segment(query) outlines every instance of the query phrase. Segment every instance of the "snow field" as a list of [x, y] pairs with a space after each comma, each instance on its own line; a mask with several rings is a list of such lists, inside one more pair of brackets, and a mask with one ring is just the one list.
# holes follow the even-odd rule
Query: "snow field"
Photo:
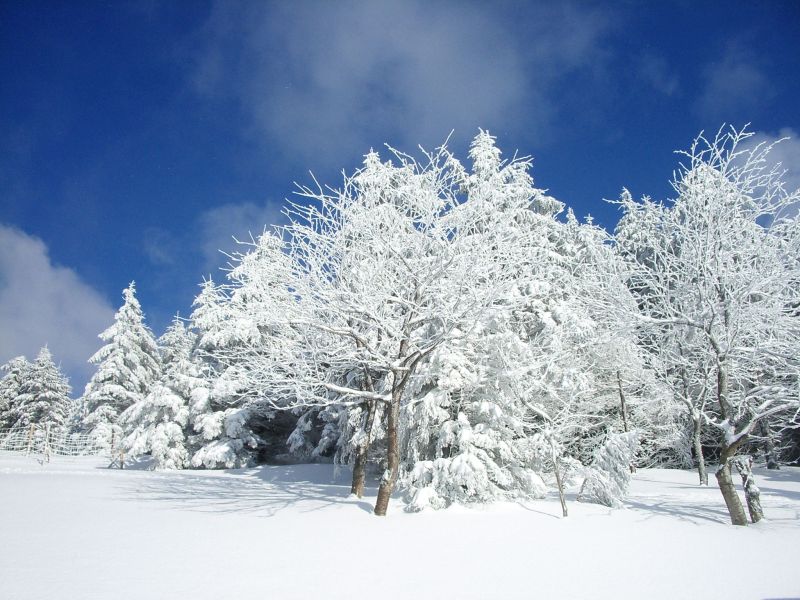
[[453, 507], [444, 511], [403, 512], [401, 500], [393, 500], [387, 519], [373, 517], [374, 486], [363, 501], [349, 496], [349, 472], [338, 473], [328, 464], [259, 467], [247, 470], [154, 472], [142, 470], [108, 470], [100, 459], [58, 457], [42, 465], [35, 458], [4, 453], [0, 455], [0, 533], [0, 598], [11, 600], [48, 599], [219, 599], [350, 598], [385, 593], [384, 598], [558, 598], [740, 599], [800, 597], [800, 578], [795, 564], [800, 536], [800, 468], [756, 472], [768, 522], [744, 528], [731, 526], [717, 487], [699, 488], [694, 472], [642, 468], [634, 477], [625, 510], [574, 502], [576, 488], [569, 495], [570, 517], [562, 520], [557, 496], [526, 503], [497, 503], [479, 508]]

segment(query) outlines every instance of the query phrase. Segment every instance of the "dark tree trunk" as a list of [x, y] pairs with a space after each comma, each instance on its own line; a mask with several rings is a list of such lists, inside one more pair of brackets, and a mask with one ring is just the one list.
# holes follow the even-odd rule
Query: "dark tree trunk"
[[731, 476], [730, 463], [720, 466], [716, 474], [719, 486], [729, 512], [732, 524], [744, 526], [748, 523], [741, 501], [736, 492]]
[[745, 492], [745, 497], [752, 522], [756, 523], [763, 519], [763, 510], [760, 501], [760, 491], [755, 482], [752, 472], [752, 458], [748, 456], [742, 456], [733, 460], [734, 465], [742, 478], [742, 482]]
[[702, 427], [702, 422], [699, 415], [693, 415], [692, 419], [693, 423], [693, 444], [696, 457], [700, 484], [708, 486], [708, 476], [703, 452], [701, 439]]
[[399, 472], [399, 459], [398, 429], [400, 401], [402, 388], [393, 394], [387, 417], [387, 441], [388, 445], [387, 458], [387, 467], [381, 480], [375, 505], [374, 514], [380, 516], [385, 516], [388, 508], [388, 504], [394, 488]]
[[351, 490], [351, 494], [355, 494], [359, 498], [363, 497], [365, 483], [366, 467], [367, 462], [372, 430], [377, 410], [377, 401], [371, 400], [367, 402], [367, 414], [365, 424], [365, 435], [363, 440], [356, 452], [354, 463]]
[[357, 449], [354, 461], [351, 488], [351, 494], [355, 495], [359, 498], [363, 497], [365, 482], [365, 476], [367, 457], [368, 443], [364, 443]]
[[[742, 504], [734, 486], [731, 474], [731, 462], [738, 448], [745, 440], [747, 436], [744, 436], [729, 446], [725, 441], [721, 450], [720, 465], [716, 473], [718, 484], [726, 504], [732, 524], [744, 526], [748, 524], [747, 518]], [[723, 419], [728, 421], [729, 426], [733, 425], [732, 420], [733, 411], [728, 402], [728, 385], [727, 364], [716, 343], [714, 343], [714, 347], [717, 352], [717, 400]]]
[[733, 525], [739, 525], [746, 526], [748, 522], [743, 506], [734, 486], [731, 473], [731, 460], [736, 448], [726, 447], [723, 450], [720, 462], [720, 466], [716, 473], [718, 484], [724, 499]]
[[773, 470], [778, 470], [780, 467], [776, 457], [773, 440], [768, 418], [764, 418], [761, 423], [762, 434], [765, 438], [764, 447], [765, 455], [768, 469]]

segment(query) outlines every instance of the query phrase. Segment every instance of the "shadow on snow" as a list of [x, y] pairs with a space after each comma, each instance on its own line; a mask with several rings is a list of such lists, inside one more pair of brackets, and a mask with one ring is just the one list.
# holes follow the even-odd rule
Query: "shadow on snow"
[[374, 508], [370, 502], [351, 496], [349, 483], [336, 482], [332, 466], [328, 464], [313, 465], [290, 465], [215, 472], [210, 471], [154, 472], [148, 477], [137, 481], [134, 491], [137, 500], [155, 501], [182, 508], [204, 512], [225, 513], [247, 513], [267, 517], [273, 516], [290, 507], [296, 512], [307, 513], [334, 506], [353, 506], [370, 513]]

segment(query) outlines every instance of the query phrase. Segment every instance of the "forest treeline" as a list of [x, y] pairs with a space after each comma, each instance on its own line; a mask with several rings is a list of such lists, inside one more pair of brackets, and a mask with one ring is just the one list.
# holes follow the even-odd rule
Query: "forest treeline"
[[[46, 348], [32, 364], [22, 356], [7, 363], [0, 387], [0, 428], [14, 430], [36, 423], [92, 435], [100, 446], [121, 443], [129, 457], [149, 455], [156, 468], [232, 468], [273, 461], [331, 460], [352, 467], [352, 492], [360, 496], [370, 472], [381, 476], [375, 512], [385, 515], [391, 494], [400, 489], [410, 509], [545, 495], [550, 487], [559, 490], [566, 516], [563, 487], [580, 476], [582, 498], [617, 505], [635, 465], [697, 468], [700, 484], [707, 484], [706, 461], [717, 464], [716, 478], [734, 524], [748, 523], [730, 471], [735, 466], [752, 483], [747, 456], [761, 457], [772, 467], [798, 460], [800, 260], [799, 191], [786, 189], [781, 169], [769, 162], [770, 145], [753, 145], [746, 130], [722, 129], [714, 138], [697, 137], [674, 174], [674, 201], [635, 200], [626, 190], [616, 202], [622, 215], [613, 233], [578, 218], [561, 202], [534, 186], [530, 159], [503, 160], [494, 138], [482, 130], [470, 146], [468, 168], [444, 146], [418, 159], [390, 148], [390, 161], [370, 151], [362, 166], [337, 188], [299, 187], [297, 201], [287, 204], [288, 225], [271, 229], [244, 246], [220, 282], [205, 280], [188, 319], [177, 318], [157, 341], [146, 325], [131, 283], [112, 325], [100, 335], [104, 346], [89, 360], [98, 368], [76, 402]], [[747, 504], [758, 500], [751, 484]]]

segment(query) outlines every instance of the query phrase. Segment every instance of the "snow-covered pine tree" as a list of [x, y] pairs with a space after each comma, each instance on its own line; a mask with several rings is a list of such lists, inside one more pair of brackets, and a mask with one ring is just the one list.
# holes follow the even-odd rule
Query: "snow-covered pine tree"
[[107, 344], [88, 360], [99, 367], [86, 386], [83, 398], [84, 412], [82, 428], [90, 433], [100, 447], [119, 446], [122, 440], [123, 430], [117, 421], [120, 413], [145, 397], [153, 384], [160, 376], [161, 367], [157, 344], [150, 329], [145, 325], [141, 307], [135, 296], [135, 286], [133, 282], [123, 292], [124, 303], [115, 316], [115, 323], [98, 336]]
[[51, 353], [46, 346], [40, 350], [35, 361], [31, 364], [22, 380], [10, 417], [13, 429], [25, 429], [33, 424], [53, 430], [64, 429], [72, 410], [74, 401], [69, 397], [71, 390], [67, 379], [53, 362]]
[[258, 450], [264, 441], [251, 429], [252, 411], [243, 401], [246, 390], [245, 385], [246, 377], [240, 376], [236, 369], [231, 368], [220, 374], [206, 364], [201, 374], [202, 384], [191, 391], [190, 421], [196, 434], [190, 437], [190, 445], [193, 450], [190, 462], [193, 467], [213, 469], [222, 468], [236, 468], [250, 465], [255, 462]]
[[[519, 362], [529, 362], [528, 348], [517, 332], [515, 312], [525, 305], [515, 284], [504, 291], [495, 290], [492, 304], [475, 325], [464, 322], [449, 342], [436, 350], [420, 368], [420, 374], [412, 384], [415, 397], [404, 412], [404, 460], [401, 480], [406, 490], [410, 509], [417, 510], [429, 506], [438, 508], [454, 503], [486, 502], [503, 498], [544, 496], [546, 488], [535, 468], [534, 455], [525, 428], [526, 407], [514, 396], [506, 360], [512, 355]], [[532, 185], [529, 159], [503, 160], [493, 137], [482, 130], [472, 142], [469, 155], [472, 160], [472, 169], [462, 183], [468, 199], [460, 209], [477, 215], [470, 236], [472, 244], [497, 248], [516, 281], [524, 274], [529, 260], [531, 222], [540, 218], [530, 210], [533, 200], [544, 195]], [[543, 210], [560, 202], [542, 203]]]
[[32, 366], [23, 355], [12, 359], [1, 367], [2, 371], [6, 374], [0, 380], [0, 430], [6, 430], [11, 428], [15, 420], [14, 415], [14, 411], [21, 388]]
[[585, 479], [578, 496], [578, 501], [596, 503], [613, 508], [621, 507], [628, 490], [631, 478], [630, 466], [634, 461], [638, 446], [638, 432], [632, 431], [625, 433], [613, 433], [609, 435], [605, 443], [599, 449]]
[[[225, 289], [209, 279], [202, 284], [202, 290], [195, 300], [191, 319], [198, 336], [197, 346], [192, 358], [197, 367], [197, 377], [190, 392], [189, 422], [194, 433], [189, 436], [190, 462], [192, 466], [207, 468], [234, 468], [252, 464], [262, 440], [249, 427], [251, 412], [244, 402], [245, 382], [239, 378], [243, 373], [234, 367], [229, 357], [230, 349], [241, 342], [239, 326], [245, 323], [238, 323], [230, 307], [230, 298]], [[245, 326], [247, 334], [257, 334], [257, 329]]]
[[404, 411], [404, 459], [401, 482], [405, 489], [409, 510], [420, 510], [426, 507], [441, 508], [454, 503], [482, 503], [511, 498], [542, 498], [547, 489], [538, 472], [530, 439], [526, 433], [526, 407], [512, 394], [500, 363], [505, 355], [499, 346], [516, 342], [496, 320], [475, 331], [475, 337], [466, 335], [437, 351], [421, 369], [415, 386], [418, 396]]
[[158, 341], [162, 360], [162, 376], [145, 397], [128, 408], [119, 416], [119, 422], [128, 433], [124, 441], [127, 453], [136, 456], [151, 454], [153, 468], [170, 469], [184, 468], [189, 462], [186, 435], [189, 417], [189, 405], [192, 391], [201, 385], [199, 377], [199, 366], [192, 360], [196, 337], [185, 326], [181, 318], [177, 317]]

